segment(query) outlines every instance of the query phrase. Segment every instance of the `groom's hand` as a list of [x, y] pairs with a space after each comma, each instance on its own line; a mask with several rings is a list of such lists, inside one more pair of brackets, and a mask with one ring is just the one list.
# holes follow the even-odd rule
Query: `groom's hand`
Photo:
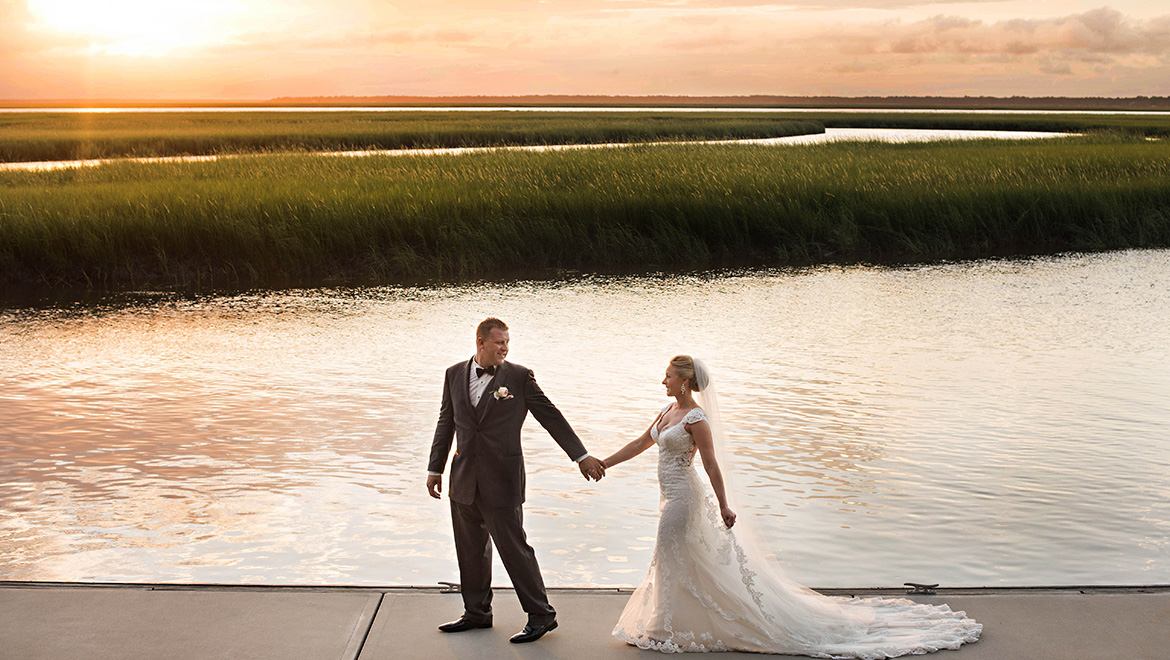
[[588, 456], [578, 463], [581, 473], [587, 480], [592, 479], [599, 482], [605, 474], [605, 464], [594, 456]]
[[442, 479], [441, 475], [428, 475], [426, 483], [430, 496], [436, 499], [440, 499], [440, 495], [442, 488]]

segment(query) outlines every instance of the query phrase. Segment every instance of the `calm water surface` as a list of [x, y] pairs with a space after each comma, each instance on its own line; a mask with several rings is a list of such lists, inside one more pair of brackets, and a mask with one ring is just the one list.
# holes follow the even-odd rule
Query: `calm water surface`
[[[470, 357], [474, 324], [496, 314], [512, 325], [512, 359], [531, 368], [595, 454], [605, 455], [642, 432], [665, 401], [659, 381], [667, 358], [684, 350], [705, 358], [719, 379], [724, 413], [760, 525], [792, 577], [813, 586], [894, 585], [909, 580], [958, 585], [1170, 583], [1170, 250], [906, 267], [835, 267], [701, 276], [591, 278], [578, 281], [418, 288], [323, 289], [189, 298], [146, 292], [96, 303], [0, 310], [0, 579], [262, 583], [432, 584], [457, 577], [446, 503], [425, 496], [425, 465], [445, 366]], [[596, 484], [587, 481], [531, 419], [524, 440], [529, 473], [527, 526], [550, 585], [627, 586], [639, 582], [651, 556], [658, 500], [653, 449]]]

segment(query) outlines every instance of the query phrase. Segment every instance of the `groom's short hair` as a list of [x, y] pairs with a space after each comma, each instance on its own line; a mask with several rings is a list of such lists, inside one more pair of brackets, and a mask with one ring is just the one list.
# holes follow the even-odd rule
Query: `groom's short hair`
[[487, 339], [493, 329], [497, 328], [503, 331], [508, 331], [508, 326], [500, 319], [493, 317], [489, 317], [481, 322], [477, 327], [476, 336], [481, 339]]

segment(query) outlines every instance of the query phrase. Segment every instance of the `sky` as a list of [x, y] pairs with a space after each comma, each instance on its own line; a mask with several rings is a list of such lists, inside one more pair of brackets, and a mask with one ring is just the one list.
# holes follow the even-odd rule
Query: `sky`
[[813, 0], [488, 0], [0, 0], [0, 99], [123, 99], [242, 100], [300, 96], [599, 94], [630, 95], [817, 95], [1170, 96], [1170, 0], [1017, 0], [1013, 1]]

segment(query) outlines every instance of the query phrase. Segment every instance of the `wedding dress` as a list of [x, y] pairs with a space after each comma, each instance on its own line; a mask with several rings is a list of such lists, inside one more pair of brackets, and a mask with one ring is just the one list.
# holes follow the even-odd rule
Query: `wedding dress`
[[681, 421], [660, 431], [657, 419], [650, 433], [659, 450], [658, 473], [661, 496], [661, 508], [656, 544], [647, 575], [631, 597], [612, 633], [615, 637], [640, 648], [666, 652], [742, 651], [781, 654], [796, 654], [824, 658], [886, 658], [955, 648], [978, 639], [983, 625], [944, 605], [918, 604], [903, 598], [838, 598], [824, 596], [791, 581], [773, 563], [750, 552], [724, 524], [710, 485], [701, 479], [695, 465], [695, 444], [685, 425], [707, 419], [704, 409], [694, 408]]

